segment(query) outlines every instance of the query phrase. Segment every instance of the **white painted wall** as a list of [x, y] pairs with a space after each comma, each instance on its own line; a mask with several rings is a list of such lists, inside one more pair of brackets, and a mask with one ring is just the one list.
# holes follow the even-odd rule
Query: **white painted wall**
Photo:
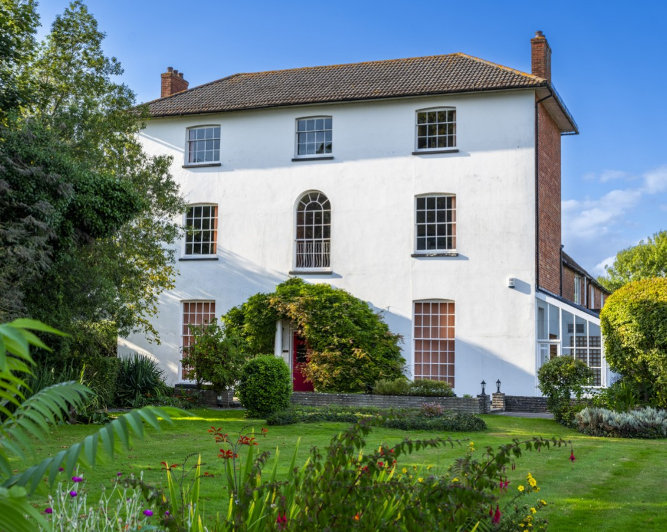
[[[534, 95], [532, 91], [506, 92], [296, 107], [152, 120], [141, 136], [148, 153], [173, 155], [173, 172], [189, 202], [213, 202], [219, 205], [218, 262], [181, 261], [175, 289], [161, 296], [160, 312], [155, 323], [163, 344], [150, 346], [141, 335], [132, 335], [120, 349], [124, 353], [136, 346], [158, 356], [172, 383], [179, 380], [178, 367], [181, 326], [181, 300], [214, 298], [218, 316], [258, 291], [269, 291], [293, 270], [294, 207], [298, 197], [307, 190], [324, 191], [332, 203], [332, 274], [304, 277], [313, 282], [327, 282], [347, 290], [382, 311], [392, 330], [404, 336], [403, 353], [412, 367], [412, 300], [442, 298], [456, 301], [456, 393], [478, 394], [482, 378], [488, 383], [501, 379], [504, 393], [535, 395], [534, 199]], [[457, 257], [414, 258], [414, 195], [437, 192], [457, 194]], [[414, 156], [416, 109], [440, 106], [456, 106], [458, 153]], [[293, 162], [296, 117], [319, 115], [333, 115], [333, 161]], [[186, 127], [204, 124], [221, 124], [221, 167], [183, 168]], [[506, 287], [509, 276], [517, 278], [517, 289]]]

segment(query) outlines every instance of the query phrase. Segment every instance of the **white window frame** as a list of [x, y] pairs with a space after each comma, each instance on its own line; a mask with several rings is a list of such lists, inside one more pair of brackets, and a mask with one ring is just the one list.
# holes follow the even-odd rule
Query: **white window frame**
[[[415, 255], [426, 255], [424, 256], [443, 254], [456, 254], [457, 252], [457, 198], [456, 194], [450, 193], [427, 193], [414, 196], [414, 206], [413, 211], [414, 215], [413, 232], [414, 230], [413, 246]], [[450, 210], [453, 212], [453, 222], [442, 222], [445, 224], [450, 224], [453, 228], [453, 234], [449, 237], [445, 236], [440, 238], [453, 238], [453, 248], [418, 249], [419, 238], [423, 238], [418, 235], [418, 226], [423, 225], [427, 226], [433, 224], [437, 226], [438, 222], [426, 222], [420, 224], [417, 217], [418, 211], [417, 205], [419, 199], [423, 199], [436, 198], [436, 204], [439, 197], [453, 198], [454, 207]], [[437, 245], [437, 234], [435, 235]]]
[[[600, 326], [599, 319], [573, 306], [553, 297], [547, 295], [541, 292], [536, 292], [535, 320], [536, 356], [535, 386], [539, 384], [537, 377], [537, 371], [541, 365], [541, 358], [540, 347], [548, 345], [557, 345], [557, 356], [563, 356], [563, 322], [562, 312], [565, 311], [573, 315], [574, 319], [575, 335], [576, 333], [576, 318], [580, 318], [586, 322], [587, 350], [591, 349], [588, 338], [589, 336], [589, 327], [590, 323]], [[559, 309], [558, 319], [558, 339], [545, 339], [539, 338], [539, 328], [537, 306], [537, 300], [540, 300]], [[600, 386], [590, 386], [593, 388], [605, 388], [610, 381], [608, 374], [609, 373], [604, 348], [604, 342], [602, 336], [600, 336], [600, 354], [601, 358], [600, 373]], [[572, 347], [564, 346], [573, 351], [573, 357], [577, 349], [576, 345]], [[548, 329], [549, 318], [547, 315], [545, 318]]]
[[595, 288], [593, 284], [589, 282], [589, 308], [593, 309], [596, 308], [595, 303]]
[[[415, 110], [414, 149], [415, 152], [424, 153], [433, 152], [454, 151], [458, 151], [458, 127], [457, 129], [458, 115], [457, 108], [454, 106], [440, 106], [436, 107], [419, 109]], [[453, 135], [454, 141], [453, 145], [444, 147], [433, 147], [419, 148], [419, 126], [425, 124], [419, 124], [419, 113], [437, 112], [439, 111], [454, 112], [454, 122], [444, 122], [444, 124], [454, 124], [454, 131]], [[436, 138], [441, 135], [436, 134]], [[437, 121], [436, 124], [440, 124]]]
[[[333, 158], [333, 115], [315, 115], [313, 116], [295, 117], [294, 154], [294, 158], [299, 159]], [[299, 154], [299, 122], [303, 120], [316, 120], [318, 119], [331, 120], [331, 151], [327, 152], [311, 154]], [[326, 133], [328, 131], [325, 127], [322, 131]], [[304, 131], [304, 133], [308, 133], [310, 131]], [[316, 133], [320, 130], [316, 130], [314, 132]], [[324, 142], [326, 147], [326, 138]]]
[[[186, 233], [183, 239], [182, 256], [190, 258], [212, 258], [217, 256], [219, 235], [219, 211], [218, 204], [214, 203], [193, 203], [186, 206], [186, 210], [183, 215], [183, 222], [182, 226]], [[211, 242], [215, 245], [215, 253], [210, 254], [198, 253], [187, 253], [188, 238], [187, 231], [187, 217], [189, 209], [196, 207], [215, 207], [216, 216], [215, 219], [215, 242]]]
[[[186, 128], [185, 137], [184, 165], [188, 167], [215, 165], [220, 164], [221, 160], [221, 150], [222, 144], [221, 140], [222, 132], [221, 124], [200, 124], [202, 125], [197, 125]], [[191, 141], [189, 137], [190, 135], [190, 131], [200, 129], [204, 129], [207, 128], [218, 128], [219, 137], [217, 139], [219, 143], [217, 159], [211, 161], [193, 162], [189, 160], [190, 154], [190, 142], [198, 142], [196, 141]], [[216, 140], [215, 137], [210, 140]]]
[[[452, 372], [447, 371], [447, 378], [441, 379], [439, 374], [437, 380], [442, 380], [451, 384], [454, 389], [456, 382], [456, 301], [449, 299], [441, 299], [433, 298], [431, 299], [425, 299], [413, 300], [412, 311], [412, 373], [414, 379], [421, 378], [433, 378], [432, 371], [429, 371], [429, 376], [425, 376], [422, 367], [422, 374], [417, 376], [416, 367], [417, 341], [428, 342], [434, 341], [454, 342], [454, 351], [447, 350], [443, 353], [438, 350], [438, 362], [434, 365], [438, 366], [445, 366]], [[451, 304], [455, 307], [453, 314], [442, 314], [438, 313], [438, 316], [453, 317], [454, 324], [450, 327], [454, 329], [453, 338], [433, 338], [429, 333], [429, 337], [418, 337], [415, 335], [416, 321], [416, 304]], [[442, 364], [441, 354], [449, 355], [451, 353], [453, 356], [453, 363], [446, 362]], [[428, 366], [434, 366], [433, 361], [429, 359]], [[429, 313], [429, 320], [433, 318], [433, 313]], [[441, 329], [443, 324], [438, 324], [437, 328]], [[433, 356], [433, 352], [429, 350], [429, 355]], [[421, 365], [426, 364], [422, 358]], [[427, 351], [421, 351], [423, 355]], [[429, 327], [434, 327], [430, 323]], [[446, 324], [448, 329], [450, 324]], [[425, 327], [422, 323], [421, 327]]]
[[573, 295], [574, 303], [579, 305], [583, 305], [582, 300], [582, 276], [575, 274], [574, 277], [574, 293]]
[[[334, 214], [331, 200], [325, 193], [319, 190], [308, 190], [298, 196], [293, 211], [293, 264], [295, 272], [318, 272], [327, 273], [332, 271], [331, 265], [332, 259], [333, 224], [332, 223]], [[319, 240], [314, 238], [309, 240], [298, 238], [298, 219], [299, 207], [303, 199], [310, 194], [319, 194], [327, 200], [329, 204], [329, 239], [320, 239], [322, 242], [326, 242], [328, 261], [328, 266], [316, 267], [308, 267], [298, 266], [298, 253], [300, 241], [306, 242], [310, 241], [315, 242]]]

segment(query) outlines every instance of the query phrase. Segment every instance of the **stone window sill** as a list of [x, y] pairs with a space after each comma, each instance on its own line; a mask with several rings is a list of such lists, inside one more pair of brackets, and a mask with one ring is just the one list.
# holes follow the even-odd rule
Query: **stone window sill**
[[422, 150], [414, 151], [413, 150], [412, 155], [425, 155], [440, 154], [455, 153], [459, 152], [459, 148], [452, 148], [450, 149], [442, 149], [426, 150]]
[[190, 169], [195, 168], [218, 167], [222, 166], [223, 165], [220, 162], [216, 163], [196, 164], [185, 164], [181, 167]]
[[330, 270], [294, 270], [287, 272], [291, 275], [332, 275], [333, 271], [329, 269]]
[[335, 158], [332, 156], [320, 156], [318, 157], [296, 157], [292, 158], [292, 162], [317, 161], [324, 160], [332, 160]]
[[177, 260], [182, 261], [218, 261], [219, 257], [216, 256], [212, 257], [192, 257], [188, 256], [186, 257], [181, 257]]
[[416, 258], [421, 258], [444, 257], [457, 257], [459, 254], [455, 251], [450, 251], [448, 252], [426, 253], [415, 253], [411, 254], [411, 257]]

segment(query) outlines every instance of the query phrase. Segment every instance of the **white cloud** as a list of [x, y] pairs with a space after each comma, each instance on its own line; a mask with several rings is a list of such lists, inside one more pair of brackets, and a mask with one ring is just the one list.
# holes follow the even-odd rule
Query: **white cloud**
[[614, 180], [625, 179], [630, 177], [628, 173], [624, 171], [618, 170], [605, 170], [599, 173], [593, 172], [586, 173], [583, 177], [584, 180], [594, 180], [603, 183]]
[[655, 194], [667, 191], [667, 164], [646, 173], [643, 175], [644, 183], [643, 192], [650, 194]]
[[606, 258], [596, 265], [595, 265], [593, 269], [593, 273], [599, 275], [604, 275], [606, 272], [606, 266], [611, 266], [615, 260], [616, 256], [615, 255]]
[[641, 197], [641, 191], [636, 189], [628, 189], [624, 190], [612, 190], [597, 200], [567, 200], [562, 203], [564, 232], [578, 239], [587, 239], [605, 234], [609, 229], [610, 223], [620, 218], [637, 205]]

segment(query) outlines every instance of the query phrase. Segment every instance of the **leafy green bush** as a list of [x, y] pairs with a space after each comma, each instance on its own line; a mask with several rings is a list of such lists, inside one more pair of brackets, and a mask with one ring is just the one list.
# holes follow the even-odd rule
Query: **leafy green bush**
[[411, 382], [409, 394], [413, 396], [436, 397], [454, 397], [455, 395], [451, 387], [447, 382], [434, 380], [422, 379]]
[[401, 396], [409, 394], [411, 383], [406, 377], [400, 377], [395, 379], [382, 379], [376, 382], [373, 388], [373, 394], [378, 395], [394, 395]]
[[591, 402], [592, 406], [598, 408], [604, 408], [620, 412], [626, 412], [634, 409], [640, 406], [640, 396], [637, 384], [626, 378], [621, 378], [606, 388], [594, 392]]
[[[554, 416], [555, 420], [565, 425], [571, 425], [574, 420], [574, 414], [584, 406], [577, 405], [585, 391], [585, 386], [590, 383], [592, 372], [584, 363], [569, 356], [559, 356], [548, 361], [538, 370], [539, 389], [547, 398], [547, 408]], [[576, 399], [573, 405], [572, 398]]]
[[146, 397], [150, 398], [165, 395], [167, 387], [164, 381], [164, 371], [158, 366], [157, 362], [147, 357], [135, 353], [133, 356], [120, 358], [120, 366], [116, 383], [116, 405], [122, 407], [128, 407], [134, 405], [142, 397]]
[[289, 407], [292, 390], [292, 381], [288, 367], [283, 360], [272, 355], [260, 355], [246, 363], [242, 370], [240, 380], [236, 391], [243, 406], [247, 409], [249, 417], [257, 417], [264, 418], [270, 414]]
[[241, 349], [241, 340], [238, 335], [228, 332], [214, 320], [211, 324], [196, 326], [191, 326], [192, 340], [191, 344], [183, 354], [183, 366], [185, 370], [185, 377], [196, 381], [201, 388], [204, 383], [210, 383], [210, 388], [221, 394], [236, 383], [240, 377], [242, 368], [248, 357]]
[[294, 324], [308, 344], [308, 364], [302, 369], [317, 391], [355, 392], [368, 392], [376, 382], [383, 379], [395, 379], [401, 376], [404, 364], [398, 344], [400, 336], [392, 333], [379, 315], [372, 310], [369, 305], [345, 291], [326, 284], [311, 284], [297, 278], [292, 278], [277, 286], [275, 292], [268, 294], [257, 294], [239, 307], [230, 310], [223, 318], [229, 331], [237, 334], [244, 340], [244, 350], [252, 355], [261, 352], [270, 352], [273, 348], [276, 320], [283, 319]]
[[641, 402], [663, 407], [667, 407], [667, 278], [655, 278], [631, 282], [620, 288], [608, 298], [600, 314], [601, 328], [604, 339], [605, 355], [611, 369], [637, 384]]
[[120, 360], [116, 357], [108, 357], [99, 356], [95, 357], [88, 357], [83, 360], [83, 383], [96, 393], [96, 397], [97, 408], [104, 408], [113, 405], [117, 389], [118, 378], [120, 370]]
[[293, 405], [285, 409], [273, 413], [266, 417], [267, 425], [288, 425], [296, 423], [334, 422], [354, 423], [363, 418], [375, 418], [384, 414], [378, 408], [366, 407], [344, 407], [332, 406], [324, 408]]
[[654, 409], [648, 406], [642, 409], [625, 412], [615, 412], [607, 409], [597, 408], [587, 408], [576, 414], [576, 423], [579, 431], [594, 436], [605, 436], [631, 438], [667, 438], [667, 411]]

